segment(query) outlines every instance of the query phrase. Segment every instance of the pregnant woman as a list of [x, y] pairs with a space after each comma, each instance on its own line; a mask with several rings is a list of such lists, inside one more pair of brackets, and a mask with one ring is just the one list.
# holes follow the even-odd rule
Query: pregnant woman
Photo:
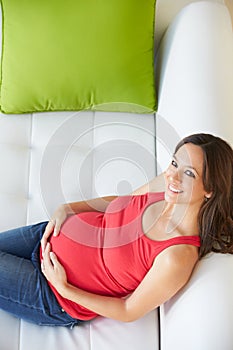
[[50, 221], [8, 231], [0, 234], [0, 308], [16, 316], [40, 325], [63, 326], [72, 327], [84, 321], [92, 319], [99, 315], [126, 322], [136, 320], [174, 296], [188, 281], [197, 261], [210, 252], [233, 253], [233, 149], [223, 140], [210, 134], [193, 134], [181, 140], [176, 149], [166, 172], [140, 188], [130, 195], [118, 197], [114, 196], [61, 205], [55, 212]]

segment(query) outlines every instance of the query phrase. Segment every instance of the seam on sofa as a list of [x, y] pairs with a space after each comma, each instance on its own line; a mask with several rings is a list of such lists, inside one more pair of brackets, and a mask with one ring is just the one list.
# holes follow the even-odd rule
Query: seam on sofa
[[161, 309], [162, 308], [158, 307], [158, 313], [157, 311], [158, 319], [158, 345], [160, 350], [162, 349], [161, 338]]
[[26, 224], [28, 224], [29, 218], [29, 210], [30, 192], [30, 178], [31, 168], [32, 150], [32, 140], [33, 122], [33, 114], [30, 114], [29, 123], [30, 123], [29, 127], [30, 131], [30, 136], [28, 146], [28, 157], [29, 157], [28, 161], [27, 178], [28, 178], [27, 185], [27, 205], [26, 220]]
[[19, 334], [18, 349], [19, 350], [21, 350], [21, 346], [22, 334], [22, 320], [20, 319], [18, 323], [19, 324], [18, 328], [19, 326], [18, 334]]
[[89, 350], [92, 350], [93, 349], [92, 342], [92, 323], [90, 320], [88, 327], [89, 325], [88, 329], [89, 327]]

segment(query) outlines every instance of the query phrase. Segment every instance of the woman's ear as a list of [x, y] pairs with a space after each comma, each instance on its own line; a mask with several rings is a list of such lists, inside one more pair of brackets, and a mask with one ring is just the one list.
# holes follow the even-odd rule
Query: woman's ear
[[212, 194], [212, 192], [208, 193], [206, 193], [204, 197], [206, 198], [204, 199], [208, 199], [207, 200], [211, 198]]

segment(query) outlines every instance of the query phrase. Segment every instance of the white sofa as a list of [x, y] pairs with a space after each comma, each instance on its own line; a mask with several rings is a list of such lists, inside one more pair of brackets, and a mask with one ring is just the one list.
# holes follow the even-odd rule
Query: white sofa
[[[157, 115], [138, 115], [88, 111], [79, 113], [66, 112], [19, 115], [0, 115], [0, 231], [46, 219], [61, 202], [112, 194], [124, 194], [139, 186], [164, 169], [178, 139], [190, 133], [202, 131], [215, 133], [226, 138], [233, 145], [233, 101], [232, 97], [233, 85], [233, 39], [231, 18], [228, 10], [223, 1], [158, 0], [157, 5], [156, 36], [156, 79], [158, 83], [159, 104]], [[136, 322], [123, 323], [100, 317], [73, 329], [46, 327], [40, 327], [15, 318], [0, 310], [0, 350], [51, 350], [55, 349], [84, 350], [116, 350], [120, 349], [149, 350], [232, 350], [233, 342], [233, 256], [211, 254], [198, 264], [188, 285], [173, 299]]]

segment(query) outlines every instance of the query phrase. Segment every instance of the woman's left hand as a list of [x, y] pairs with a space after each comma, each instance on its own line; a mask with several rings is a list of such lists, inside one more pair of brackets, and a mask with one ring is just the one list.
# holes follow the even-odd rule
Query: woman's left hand
[[58, 260], [57, 256], [51, 250], [51, 244], [47, 243], [46, 247], [43, 254], [43, 259], [41, 262], [41, 268], [42, 272], [46, 278], [56, 289], [59, 293], [63, 293], [62, 292], [65, 288], [67, 284], [67, 276], [64, 268]]

